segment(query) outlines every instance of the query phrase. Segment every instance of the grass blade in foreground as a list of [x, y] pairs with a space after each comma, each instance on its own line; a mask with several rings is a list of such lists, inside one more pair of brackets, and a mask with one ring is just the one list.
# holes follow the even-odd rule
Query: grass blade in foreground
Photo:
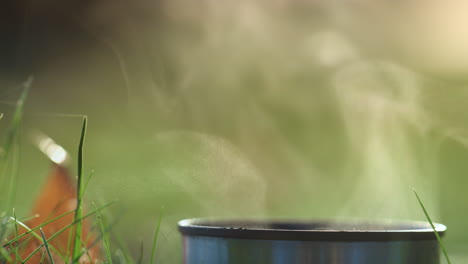
[[49, 245], [43, 231], [42, 232], [42, 228], [40, 228], [40, 232], [42, 237], [45, 248], [51, 263], [52, 264], [54, 264], [54, 260], [49, 249]]
[[427, 219], [431, 226], [438, 241], [444, 255], [448, 264], [452, 264], [450, 260], [447, 252], [441, 238], [438, 233], [430, 217], [421, 200], [416, 190], [414, 188], [413, 190], [418, 201]]
[[[11, 120], [11, 125], [7, 133], [5, 142], [3, 146], [3, 152], [0, 156], [2, 159], [2, 163], [8, 155], [13, 144], [14, 139], [17, 134], [18, 128], [22, 120], [24, 104], [26, 100], [31, 85], [33, 80], [31, 76], [23, 85], [23, 91], [20, 97], [16, 103], [16, 108], [14, 112], [12, 122]], [[3, 118], [3, 113], [1, 115]]]
[[[16, 263], [18, 263], [18, 259], [20, 259], [19, 255], [18, 246], [17, 244], [15, 248], [14, 246], [15, 262]], [[18, 237], [18, 225], [16, 221], [15, 222], [15, 237]], [[16, 220], [16, 213], [14, 207], [13, 209], [13, 215]]]
[[154, 258], [156, 249], [157, 241], [160, 229], [160, 227], [162, 220], [163, 215], [163, 211], [162, 209], [158, 219], [157, 225], [154, 236], [153, 241], [151, 256], [151, 264], [155, 263], [154, 262]]
[[[112, 256], [109, 239], [107, 233], [108, 232], [105, 227], [104, 224], [102, 217], [99, 211], [97, 211], [97, 216], [99, 223], [100, 229], [101, 227], [101, 232], [103, 237], [106, 255], [107, 255], [107, 262], [105, 263], [109, 263], [112, 264]], [[96, 205], [93, 202], [94, 207], [97, 209]]]
[[[74, 220], [81, 219], [82, 215], [82, 197], [84, 192], [82, 176], [83, 162], [83, 148], [86, 134], [87, 122], [87, 116], [83, 116], [83, 122], [80, 139], [78, 151], [78, 163], [77, 196], [77, 203]], [[78, 221], [76, 224], [75, 233], [75, 237], [73, 246], [72, 259], [79, 259], [82, 254], [82, 222]]]
[[[8, 168], [8, 160], [12, 152], [15, 152], [13, 148], [18, 146], [18, 136], [23, 116], [23, 108], [33, 79], [30, 77], [23, 85], [23, 91], [19, 99], [17, 100], [15, 109], [11, 123], [7, 132], [6, 137], [0, 157], [0, 180], [3, 186], [7, 186], [8, 189], [4, 190], [2, 187], [1, 193], [6, 193], [7, 197], [2, 197], [2, 200], [6, 200], [6, 204], [1, 204], [5, 211], [3, 212], [9, 211], [12, 207], [13, 201], [16, 194], [17, 186], [16, 188], [17, 174], [18, 170], [17, 169], [18, 164], [13, 163], [11, 172], [9, 177], [7, 172]], [[6, 233], [6, 221], [1, 221], [0, 230], [0, 240], [4, 240]], [[13, 162], [17, 161], [18, 157], [14, 155]], [[16, 155], [18, 155], [17, 150], [16, 151]]]

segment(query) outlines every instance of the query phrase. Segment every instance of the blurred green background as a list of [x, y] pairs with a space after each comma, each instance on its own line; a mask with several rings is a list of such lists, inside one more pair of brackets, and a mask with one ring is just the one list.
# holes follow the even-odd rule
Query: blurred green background
[[86, 202], [120, 200], [108, 213], [117, 223], [112, 232], [120, 235], [137, 257], [142, 240], [149, 254], [155, 222], [163, 205], [165, 210], [157, 256], [158, 263], [178, 263], [181, 255], [181, 241], [175, 224], [183, 218], [218, 216], [245, 217], [260, 216], [320, 218], [360, 218], [425, 219], [411, 190], [416, 187], [434, 219], [448, 225], [447, 246], [456, 259], [463, 260], [468, 236], [464, 223], [468, 217], [466, 201], [468, 158], [466, 130], [468, 93], [466, 80], [468, 51], [465, 44], [468, 18], [461, 10], [467, 5], [456, 1], [413, 3], [359, 0], [345, 1], [294, 0], [190, 1], [43, 1], [39, 3], [23, 0], [7, 2], [3, 17], [0, 71], [0, 111], [6, 114], [0, 124], [0, 131], [5, 132], [23, 81], [31, 74], [35, 79], [27, 102], [23, 129], [20, 174], [16, 207], [19, 215], [26, 216], [50, 168], [50, 162], [36, 148], [30, 139], [31, 132], [42, 131], [63, 146], [75, 159], [81, 124], [78, 114], [89, 115], [89, 127], [85, 150], [85, 170], [95, 169]]

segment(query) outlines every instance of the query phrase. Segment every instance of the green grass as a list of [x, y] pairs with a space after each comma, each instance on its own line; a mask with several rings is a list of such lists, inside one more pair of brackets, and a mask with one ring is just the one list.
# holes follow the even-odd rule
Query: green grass
[[[83, 184], [83, 151], [86, 134], [87, 124], [87, 116], [83, 116], [83, 122], [79, 144], [78, 151], [78, 163], [77, 186], [77, 203], [74, 217], [75, 221], [82, 217], [83, 208], [82, 204], [85, 186]], [[82, 221], [77, 221], [75, 229], [75, 235], [72, 254], [72, 258], [75, 260], [80, 258], [82, 254]]]
[[[33, 233], [33, 232], [38, 230], [43, 227], [63, 217], [72, 213], [74, 213], [74, 211], [70, 211], [66, 213], [65, 213], [38, 226], [33, 228], [27, 228], [26, 226], [27, 231], [24, 233], [15, 237], [3, 244], [3, 248], [10, 246], [11, 246], [22, 238]], [[110, 202], [106, 204], [94, 210], [93, 210], [86, 214], [81, 218], [76, 220], [77, 221], [82, 221], [87, 218], [91, 216], [96, 214], [96, 212], [100, 211], [108, 207], [114, 203], [115, 202]], [[66, 226], [62, 229], [57, 232], [53, 237], [57, 236], [61, 233], [72, 227], [75, 223], [76, 222], [72, 222], [72, 223]], [[16, 220], [20, 225], [22, 225], [20, 221]], [[53, 239], [51, 237], [48, 241]]]
[[[15, 257], [15, 263], [18, 263], [18, 259], [20, 259], [20, 256], [18, 251], [18, 247], [17, 245], [14, 249]], [[15, 223], [15, 237], [18, 237], [19, 233], [18, 235], [18, 224], [16, 220]], [[15, 220], [17, 219], [15, 210], [13, 210], [13, 216], [15, 219]]]
[[142, 264], [143, 263], [144, 249], [144, 244], [145, 243], [141, 242], [140, 247], [140, 254], [137, 262], [138, 264]]
[[443, 242], [432, 221], [427, 211], [418, 194], [416, 190], [414, 188], [413, 190], [415, 195], [424, 213], [426, 218], [431, 226], [437, 239], [443, 253], [445, 257], [448, 264], [451, 264], [451, 262], [446, 249]]
[[137, 263], [131, 256], [130, 251], [124, 240], [119, 233], [114, 233], [114, 239], [118, 246], [117, 252], [119, 252], [124, 259], [123, 258], [123, 263], [132, 264]]
[[[16, 104], [16, 107], [11, 120], [3, 147], [3, 152], [0, 153], [0, 174], [2, 182], [7, 182], [6, 189], [7, 196], [6, 200], [6, 204], [2, 204], [3, 209], [0, 213], [0, 238], [5, 241], [0, 249], [0, 259], [2, 262], [12, 263], [11, 253], [15, 255], [14, 263], [28, 263], [34, 255], [39, 253], [41, 249], [45, 249], [42, 253], [41, 262], [48, 258], [52, 264], [57, 261], [53, 256], [57, 256], [61, 258], [61, 262], [67, 262], [78, 263], [81, 256], [88, 253], [89, 248], [84, 247], [87, 243], [84, 242], [82, 237], [83, 225], [84, 220], [92, 216], [96, 216], [102, 235], [93, 244], [102, 240], [107, 260], [105, 263], [113, 263], [111, 250], [110, 227], [106, 225], [102, 218], [101, 212], [115, 202], [111, 202], [99, 207], [94, 205], [95, 208], [88, 213], [84, 214], [83, 209], [83, 198], [88, 185], [95, 171], [91, 171], [87, 179], [83, 178], [83, 153], [88, 120], [86, 116], [82, 116], [83, 120], [78, 148], [77, 166], [78, 170], [76, 192], [77, 190], [77, 203], [75, 209], [65, 213], [34, 227], [29, 227], [22, 221], [18, 220], [15, 210], [12, 210], [14, 216], [8, 216], [8, 212], [13, 208], [14, 198], [16, 191], [16, 178], [17, 170], [13, 169], [19, 164], [11, 161], [18, 156], [19, 133], [23, 117], [23, 109], [29, 90], [31, 83], [30, 79], [24, 85], [23, 91]], [[47, 238], [41, 228], [71, 214], [74, 214], [72, 222], [48, 237]], [[66, 252], [66, 254], [62, 254], [50, 243], [61, 234], [68, 230], [70, 231], [69, 246], [72, 252]], [[30, 237], [34, 237], [43, 242], [27, 256], [23, 259], [20, 258], [19, 249]], [[158, 219], [153, 241], [151, 256], [151, 263], [154, 263], [157, 241], [159, 234], [162, 217], [162, 212]], [[123, 240], [118, 240], [119, 252], [121, 251], [126, 263], [136, 263], [125, 246]], [[20, 234], [18, 227], [22, 227], [26, 231]], [[28, 220], [35, 216], [22, 218]], [[4, 116], [3, 112], [0, 116], [0, 121]], [[19, 243], [22, 238], [26, 240]], [[7, 241], [4, 239], [10, 237]]]
[[[13, 210], [14, 198], [16, 196], [18, 167], [18, 154], [19, 136], [18, 136], [23, 118], [25, 101], [26, 101], [33, 79], [29, 78], [26, 82], [23, 83], [23, 90], [19, 98], [16, 103], [16, 105], [9, 128], [8, 129], [1, 153], [0, 154], [0, 175], [2, 182], [2, 186], [6, 186], [7, 190], [2, 190], [2, 193], [6, 193], [8, 195], [3, 200], [5, 203], [1, 205], [2, 207], [3, 218], [0, 225], [0, 240], [4, 240], [7, 230], [8, 217], [5, 213]], [[11, 162], [9, 162], [11, 158]]]
[[41, 227], [40, 230], [40, 231], [43, 241], [47, 254], [51, 263], [52, 264], [56, 263], [54, 262], [54, 258], [53, 258], [49, 249], [49, 245], [45, 236], [45, 235]]
[[[44, 239], [43, 238], [43, 237], [39, 235], [28, 227], [24, 222], [20, 221], [15, 217], [13, 218], [12, 216], [11, 220], [14, 221], [15, 225], [15, 229], [18, 225], [20, 226], [27, 230], [27, 232], [35, 237], [40, 240]], [[66, 261], [66, 257], [61, 254], [60, 253], [56, 248], [51, 245], [47, 246], [52, 249], [56, 254], [60, 256], [63, 261]], [[16, 246], [15, 249], [15, 253], [19, 259], [19, 255], [16, 254], [18, 249], [18, 246]], [[46, 226], [44, 225], [38, 228], [42, 233], [42, 227]], [[16, 237], [18, 237], [17, 230], [16, 232]]]
[[[62, 233], [75, 226], [78, 222], [82, 222], [85, 219], [95, 214], [99, 210], [101, 210], [111, 205], [113, 203], [112, 202], [102, 206], [102, 207], [92, 211], [89, 213], [67, 225], [58, 231], [53, 235], [47, 239], [47, 242], [49, 242], [58, 236]], [[43, 247], [44, 247], [44, 243], [37, 248], [24, 260], [25, 262], [28, 260], [35, 254]], [[78, 260], [73, 259], [75, 260], [74, 263]]]
[[153, 264], [154, 264], [154, 259], [157, 245], [157, 241], [159, 236], [161, 221], [162, 223], [163, 214], [163, 210], [161, 210], [161, 212], [158, 218], [158, 219], [157, 223], [156, 228], [153, 239], [153, 242], [151, 254], [151, 258], [150, 263]]
[[[107, 231], [104, 222], [100, 213], [99, 211], [97, 214], [97, 216], [101, 233], [103, 237], [105, 251], [107, 258], [107, 262], [104, 263], [108, 263], [112, 264], [112, 255], [109, 238], [107, 234], [109, 232]], [[96, 209], [96, 206], [93, 202], [93, 204]]]
[[[1, 156], [2, 166], [5, 166], [4, 163], [9, 154], [10, 153], [15, 140], [17, 137], [20, 126], [22, 122], [23, 116], [24, 105], [28, 95], [30, 87], [32, 83], [32, 79], [30, 79], [23, 84], [24, 88], [22, 93], [16, 103], [16, 107], [13, 116], [10, 126], [7, 132], [5, 142], [3, 146], [3, 152]], [[3, 118], [3, 113], [1, 119]]]

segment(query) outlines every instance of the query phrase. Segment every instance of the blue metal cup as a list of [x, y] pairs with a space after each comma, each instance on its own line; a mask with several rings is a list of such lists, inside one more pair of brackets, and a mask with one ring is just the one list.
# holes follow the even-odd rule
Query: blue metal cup
[[[207, 219], [187, 219], [179, 222], [179, 229], [183, 236], [185, 264], [440, 264], [440, 259], [438, 242], [430, 225], [423, 222], [384, 221], [374, 222], [296, 221], [221, 220]], [[443, 225], [435, 224], [437, 232], [442, 236], [447, 228]]]

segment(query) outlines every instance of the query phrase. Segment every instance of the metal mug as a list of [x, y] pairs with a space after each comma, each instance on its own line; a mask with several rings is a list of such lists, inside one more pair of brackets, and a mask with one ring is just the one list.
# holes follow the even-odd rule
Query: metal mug
[[[183, 236], [184, 264], [436, 264], [440, 264], [439, 245], [433, 230], [430, 225], [424, 222], [404, 221], [376, 221], [372, 222], [354, 221], [345, 222], [325, 221], [244, 220], [186, 219], [179, 222], [179, 230]], [[446, 230], [445, 225], [435, 224], [436, 231], [442, 236]]]

